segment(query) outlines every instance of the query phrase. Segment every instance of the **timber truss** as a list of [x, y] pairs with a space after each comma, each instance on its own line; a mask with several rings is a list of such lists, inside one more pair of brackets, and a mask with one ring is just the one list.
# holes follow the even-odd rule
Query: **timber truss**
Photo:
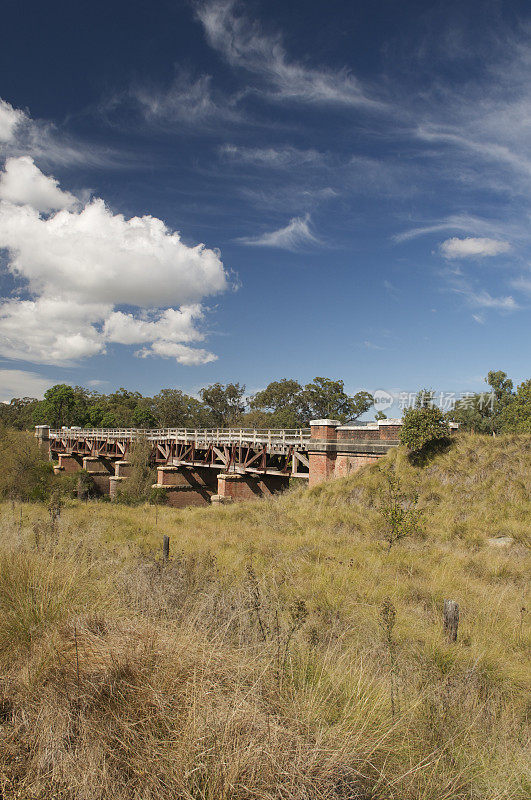
[[308, 445], [311, 431], [304, 429], [258, 430], [250, 429], [163, 429], [155, 430], [133, 429], [71, 429], [50, 430], [50, 449], [53, 454], [70, 454], [115, 459], [126, 459], [134, 441], [148, 441], [152, 446], [151, 457], [153, 462], [159, 465], [212, 468], [218, 471], [308, 478], [309, 471]]

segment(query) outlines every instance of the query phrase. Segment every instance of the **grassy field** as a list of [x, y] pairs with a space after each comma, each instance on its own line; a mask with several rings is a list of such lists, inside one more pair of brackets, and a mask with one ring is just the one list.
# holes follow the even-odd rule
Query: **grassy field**
[[[424, 468], [413, 468], [400, 450], [385, 459], [407, 494], [417, 493], [423, 520], [418, 531], [388, 548], [382, 507], [387, 479], [377, 466], [309, 491], [298, 487], [277, 498], [214, 508], [178, 510], [69, 501], [54, 522], [44, 504], [6, 504], [0, 507], [0, 796], [5, 799], [132, 800], [282, 798], [286, 800], [492, 800], [530, 797], [527, 714], [529, 709], [528, 543], [531, 526], [531, 439], [527, 437], [462, 437]], [[442, 608], [445, 597], [459, 601], [461, 613], [458, 642], [448, 642], [442, 631]], [[161, 563], [162, 534], [171, 537], [171, 562]]]

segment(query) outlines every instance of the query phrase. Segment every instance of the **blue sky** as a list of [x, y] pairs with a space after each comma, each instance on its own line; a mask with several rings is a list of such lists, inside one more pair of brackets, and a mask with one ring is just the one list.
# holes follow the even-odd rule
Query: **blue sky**
[[14, 3], [4, 3], [0, 58], [0, 399], [40, 393], [60, 380], [109, 391], [122, 385], [149, 394], [173, 385], [191, 393], [214, 381], [241, 381], [252, 392], [283, 376], [307, 381], [318, 375], [344, 379], [347, 390], [413, 391], [425, 385], [447, 393], [480, 390], [488, 369], [504, 369], [517, 382], [530, 376], [531, 10], [526, 2], [352, 2], [229, 2]]

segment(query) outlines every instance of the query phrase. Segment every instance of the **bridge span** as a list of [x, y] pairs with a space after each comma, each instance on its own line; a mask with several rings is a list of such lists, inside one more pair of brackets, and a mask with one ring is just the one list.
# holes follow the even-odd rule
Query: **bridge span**
[[56, 472], [75, 472], [83, 469], [91, 474], [96, 490], [116, 498], [131, 472], [130, 456], [135, 442], [146, 443], [151, 462], [157, 469], [157, 483], [153, 486], [164, 492], [169, 504], [180, 507], [208, 502], [224, 502], [275, 493], [286, 488], [292, 478], [302, 479], [312, 486], [324, 480], [345, 475], [383, 456], [398, 443], [401, 420], [390, 420], [342, 425], [335, 419], [312, 420], [309, 428], [270, 430], [223, 428], [209, 429], [166, 428], [153, 430], [129, 429], [63, 428], [55, 430], [44, 425], [36, 426], [36, 436], [52, 461]]

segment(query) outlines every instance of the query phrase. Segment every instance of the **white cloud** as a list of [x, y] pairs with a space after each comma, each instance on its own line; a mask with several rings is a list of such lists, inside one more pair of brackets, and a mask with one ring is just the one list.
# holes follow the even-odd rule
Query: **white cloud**
[[[503, 225], [498, 221], [484, 219], [466, 214], [451, 215], [439, 222], [413, 228], [393, 236], [393, 240], [399, 243], [409, 241], [422, 236], [443, 231], [453, 231], [473, 232], [479, 234], [494, 233], [502, 235], [509, 226]], [[516, 229], [512, 233], [517, 234]]]
[[206, 350], [199, 348], [192, 348], [182, 344], [161, 340], [153, 342], [152, 347], [143, 349], [140, 354], [143, 357], [154, 355], [159, 357], [174, 358], [180, 363], [186, 366], [194, 366], [209, 363], [217, 359], [216, 355]]
[[104, 148], [85, 142], [77, 142], [51, 123], [43, 120], [34, 120], [25, 112], [12, 106], [0, 97], [0, 154], [7, 157], [30, 156], [38, 159], [41, 164], [75, 165], [77, 164], [96, 167], [111, 166], [115, 168], [124, 161], [123, 156]]
[[35, 300], [7, 300], [0, 304], [0, 355], [15, 359], [34, 361], [50, 364], [68, 364], [104, 351], [105, 343], [98, 327], [111, 312], [113, 306], [85, 303], [81, 300], [77, 301], [43, 296]]
[[220, 147], [220, 154], [228, 159], [242, 163], [271, 168], [282, 169], [303, 165], [307, 167], [314, 165], [318, 165], [323, 162], [324, 156], [314, 149], [302, 150], [290, 146], [253, 148], [227, 144]]
[[518, 309], [518, 305], [512, 296], [506, 296], [494, 297], [488, 292], [484, 290], [478, 292], [468, 289], [453, 289], [457, 292], [464, 295], [469, 304], [475, 307], [510, 312]]
[[36, 167], [32, 158], [28, 156], [24, 156], [17, 158], [8, 158], [5, 163], [4, 170], [0, 175], [0, 199], [16, 204], [27, 204], [39, 211], [48, 212], [54, 210], [75, 208], [78, 204], [78, 200], [71, 194], [59, 189], [57, 180], [51, 177], [46, 176]]
[[177, 122], [187, 125], [191, 125], [215, 120], [240, 121], [241, 116], [230, 99], [217, 95], [212, 88], [212, 76], [204, 75], [194, 78], [185, 71], [179, 71], [169, 88], [165, 90], [143, 85], [137, 85], [129, 91], [128, 96], [114, 98], [108, 106], [108, 111], [128, 97], [137, 102], [146, 120], [154, 122]]
[[483, 257], [496, 256], [508, 252], [511, 248], [510, 243], [488, 238], [476, 238], [472, 237], [462, 238], [453, 237], [442, 242], [440, 246], [441, 251], [444, 257], [448, 259], [476, 257]]
[[289, 60], [279, 35], [269, 35], [264, 33], [257, 22], [252, 22], [244, 16], [234, 13], [238, 3], [233, 0], [211, 0], [197, 7], [197, 15], [204, 27], [209, 44], [221, 53], [230, 64], [244, 69], [259, 76], [269, 88], [265, 91], [271, 99], [295, 101], [311, 104], [375, 107], [382, 105], [369, 97], [359, 81], [345, 70], [338, 71], [312, 68]]
[[279, 248], [290, 250], [296, 250], [305, 245], [312, 244], [319, 244], [319, 240], [312, 232], [310, 228], [310, 219], [308, 214], [304, 217], [297, 217], [292, 219], [286, 226], [271, 232], [265, 233], [256, 237], [243, 237], [236, 240], [244, 245]]
[[14, 109], [12, 105], [0, 98], [0, 143], [7, 143], [13, 141], [15, 137], [15, 132], [17, 127], [26, 117], [24, 113], [18, 109]]
[[145, 308], [192, 303], [227, 288], [227, 277], [218, 253], [201, 245], [190, 247], [183, 243], [179, 233], [169, 231], [161, 220], [150, 216], [127, 218], [120, 214], [113, 214], [101, 199], [95, 198], [79, 211], [63, 210], [45, 219], [33, 208], [0, 201], [0, 246], [9, 249], [11, 270], [27, 280], [32, 291], [93, 302], [124, 304]]
[[[96, 198], [77, 208], [65, 208], [46, 217], [28, 203], [20, 205], [0, 199], [0, 247], [8, 250], [8, 269], [21, 283], [30, 298], [6, 300], [0, 307], [0, 353], [7, 357], [57, 364], [70, 363], [105, 351], [106, 343], [152, 344], [152, 354], [166, 355], [172, 345], [179, 344], [174, 357], [182, 363], [205, 363], [216, 357], [206, 351], [186, 348], [184, 343], [202, 340], [204, 336], [196, 327], [203, 319], [202, 299], [228, 289], [228, 278], [218, 252], [202, 245], [188, 246], [183, 243], [179, 233], [170, 231], [161, 220], [150, 216], [126, 218], [109, 210], [101, 199]], [[0, 178], [0, 187], [9, 190], [11, 198], [31, 200], [36, 205], [73, 204], [73, 196], [59, 189], [57, 182], [41, 174], [30, 159], [25, 160], [17, 174], [18, 161], [10, 161]], [[125, 305], [136, 310], [126, 313], [115, 306]]]
[[50, 380], [41, 376], [36, 373], [28, 371], [13, 369], [0, 369], [0, 402], [10, 402], [12, 398], [33, 397], [40, 399], [43, 397], [45, 391], [57, 382], [57, 380]]
[[515, 279], [510, 283], [513, 287], [527, 294], [531, 295], [531, 277], [526, 277], [522, 276], [519, 278]]

